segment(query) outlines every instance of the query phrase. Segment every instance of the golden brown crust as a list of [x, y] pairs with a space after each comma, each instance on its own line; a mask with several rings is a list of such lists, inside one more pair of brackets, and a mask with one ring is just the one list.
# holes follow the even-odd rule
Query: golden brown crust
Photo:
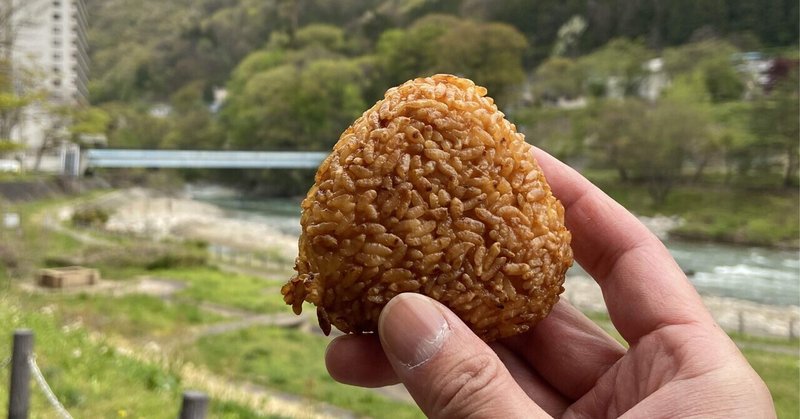
[[402, 292], [419, 292], [436, 299], [450, 308], [486, 341], [521, 333], [546, 316], [558, 300], [566, 271], [572, 263], [569, 232], [564, 226], [564, 208], [554, 196], [522, 135], [500, 113], [484, 88], [450, 74], [412, 80], [387, 91], [383, 100], [379, 101], [342, 134], [329, 157], [320, 165], [314, 184], [302, 204], [301, 233], [295, 276], [281, 289], [285, 301], [299, 313], [305, 300], [317, 305], [321, 325], [329, 330], [331, 324], [346, 333], [375, 332], [380, 311], [390, 298]]

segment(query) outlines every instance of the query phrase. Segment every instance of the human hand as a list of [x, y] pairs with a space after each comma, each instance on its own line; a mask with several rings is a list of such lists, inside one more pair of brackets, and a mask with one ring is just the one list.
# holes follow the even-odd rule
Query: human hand
[[343, 383], [366, 387], [376, 387], [402, 382], [428, 417], [640, 417], [776, 417], [769, 390], [728, 337], [714, 321], [691, 284], [661, 242], [631, 214], [572, 169], [538, 149], [535, 155], [556, 195], [566, 207], [566, 223], [572, 233], [575, 258], [600, 285], [612, 322], [630, 347], [626, 349], [576, 309], [561, 300], [550, 315], [527, 333], [487, 345], [472, 333], [462, 321], [444, 306], [420, 294], [401, 294], [391, 300], [381, 312], [378, 335], [345, 335], [332, 341], [325, 356], [330, 376]]

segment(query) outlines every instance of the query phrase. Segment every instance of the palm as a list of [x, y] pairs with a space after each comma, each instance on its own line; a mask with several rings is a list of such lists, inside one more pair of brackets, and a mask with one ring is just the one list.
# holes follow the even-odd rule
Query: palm
[[[759, 413], [747, 397], [760, 390], [758, 378], [750, 369], [742, 368], [741, 356], [732, 343], [720, 347], [712, 342], [722, 331], [708, 330], [706, 326], [692, 323], [661, 327], [641, 337], [627, 351], [568, 304], [560, 303], [549, 318], [528, 334], [492, 346], [526, 393], [548, 413], [556, 417], [617, 417], [625, 413], [634, 417], [689, 417], [698, 406], [723, 406], [715, 412], [701, 411], [705, 415], [750, 417], [745, 413], [749, 408], [754, 416]], [[577, 345], [553, 345], [552, 340], [567, 338], [578, 344], [578, 350], [566, 349]], [[519, 362], [522, 357], [527, 363]], [[737, 387], [740, 394], [733, 392]]]

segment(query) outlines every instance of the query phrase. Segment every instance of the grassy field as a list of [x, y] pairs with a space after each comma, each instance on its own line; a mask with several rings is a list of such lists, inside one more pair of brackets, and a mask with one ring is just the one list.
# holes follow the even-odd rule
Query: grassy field
[[[419, 416], [419, 410], [407, 404], [390, 401], [371, 391], [336, 384], [325, 373], [323, 355], [327, 339], [294, 331], [260, 336], [246, 334], [247, 340], [225, 335], [202, 338], [197, 343], [192, 332], [205, 326], [230, 320], [200, 308], [205, 303], [260, 314], [290, 312], [278, 292], [285, 278], [273, 280], [223, 271], [202, 261], [190, 267], [183, 266], [182, 255], [191, 255], [196, 262], [197, 243], [168, 243], [170, 263], [152, 263], [165, 258], [158, 246], [148, 241], [85, 229], [79, 232], [114, 245], [110, 247], [83, 243], [64, 233], [35, 227], [41, 220], [42, 212], [66, 203], [59, 199], [45, 203], [27, 204], [16, 207], [23, 217], [23, 229], [12, 247], [20, 263], [11, 276], [28, 278], [38, 267], [55, 264], [60, 261], [95, 260], [103, 276], [123, 286], [142, 275], [181, 284], [176, 293], [166, 298], [137, 294], [112, 295], [105, 293], [52, 293], [30, 292], [8, 284], [18, 281], [7, 277], [5, 268], [1, 270], [0, 283], [8, 298], [0, 300], [1, 308], [17, 312], [18, 325], [27, 325], [63, 347], [73, 348], [72, 338], [58, 339], [55, 335], [66, 332], [58, 328], [58, 324], [79, 324], [86, 330], [144, 345], [150, 342], [158, 342], [169, 356], [197, 363], [229, 379], [244, 378], [240, 371], [214, 368], [218, 363], [197, 362], [210, 356], [216, 345], [224, 346], [232, 356], [270, 367], [283, 364], [286, 359], [303, 360], [295, 368], [296, 380], [271, 382], [274, 375], [252, 378], [251, 382], [294, 393], [313, 401], [318, 400], [364, 415], [390, 417], [400, 412], [402, 417]], [[95, 350], [84, 335], [79, 358], [71, 359], [66, 348], [48, 362], [58, 366], [53, 385], [58, 397], [78, 400], [66, 407], [77, 417], [174, 417], [180, 402], [180, 381], [176, 373], [148, 365], [144, 373], [127, 363], [110, 366], [103, 360], [96, 360], [98, 350], [115, 353], [109, 344]], [[147, 398], [147, 393], [122, 391], [129, 383], [118, 383], [116, 377], [103, 375], [93, 370], [89, 380], [78, 379], [78, 374], [88, 373], [80, 364], [92, 364], [96, 370], [107, 368], [150, 391], [158, 391], [164, 395], [137, 406], [138, 400]], [[211, 417], [252, 417], [256, 414], [236, 405], [216, 402]], [[7, 324], [0, 315], [0, 332], [9, 335], [15, 325]], [[166, 398], [175, 398], [174, 409], [156, 409]], [[101, 397], [108, 402], [87, 407], [97, 397]], [[308, 378], [305, 371], [312, 371], [316, 378]], [[20, 302], [11, 307], [12, 299]], [[251, 371], [265, 371], [264, 367]], [[254, 348], [264, 346], [260, 352]]]
[[[278, 289], [285, 278], [272, 279], [223, 271], [197, 258], [203, 249], [196, 243], [152, 243], [142, 239], [115, 236], [92, 230], [79, 230], [84, 234], [114, 243], [113, 249], [83, 243], [66, 234], [38, 227], [35, 219], [43, 211], [64, 204], [66, 200], [54, 200], [47, 203], [27, 204], [16, 208], [23, 216], [23, 234], [16, 236], [10, 251], [16, 255], [17, 267], [0, 270], [0, 335], [9, 336], [16, 326], [36, 329], [39, 362], [58, 396], [76, 417], [176, 417], [182, 385], [178, 374], [170, 369], [144, 363], [122, 356], [105, 338], [120, 337], [139, 346], [158, 341], [166, 355], [194, 363], [222, 377], [251, 382], [269, 388], [296, 394], [311, 401], [321, 401], [364, 415], [376, 417], [420, 417], [417, 407], [391, 401], [371, 391], [337, 384], [327, 374], [322, 360], [328, 339], [296, 330], [261, 326], [247, 327], [218, 335], [204, 336], [194, 333], [207, 326], [231, 320], [200, 308], [206, 303], [262, 314], [290, 312], [281, 300]], [[129, 284], [140, 275], [177, 282], [184, 285], [169, 297], [134, 294], [114, 295], [99, 293], [30, 293], [11, 283], [30, 277], [35, 268], [43, 266], [56, 257], [94, 260], [104, 276], [121, 285]], [[745, 345], [745, 355], [769, 386], [781, 417], [796, 417], [800, 403], [799, 358], [781, 352], [800, 349], [797, 342], [733, 335], [736, 341]], [[214, 401], [212, 417], [255, 417], [255, 413], [239, 405]], [[34, 417], [52, 417], [52, 413], [38, 394], [33, 401]], [[592, 319], [615, 335], [606, 315], [592, 315]], [[0, 361], [8, 354], [9, 345], [0, 345]], [[0, 402], [6, 404], [5, 386], [0, 384]], [[0, 383], [7, 381], [6, 372], [0, 370]], [[64, 325], [82, 324], [78, 329]], [[90, 332], [100, 338], [89, 339]]]
[[[35, 331], [35, 356], [43, 374], [61, 403], [75, 418], [110, 418], [114, 417], [147, 418], [173, 418], [177, 416], [180, 406], [183, 386], [177, 374], [159, 366], [146, 364], [126, 357], [104, 342], [91, 339], [84, 328], [63, 325], [57, 314], [47, 310], [29, 311], [13, 303], [8, 296], [0, 297], [0, 335], [6, 343], [0, 346], [0, 361], [9, 356], [12, 331], [18, 328], [29, 328]], [[210, 417], [231, 418], [256, 418], [257, 414], [239, 405], [211, 400]], [[40, 390], [32, 383], [31, 418], [51, 418], [56, 416]], [[8, 368], [0, 372], [0, 412], [6, 412], [8, 400]]]
[[345, 407], [360, 414], [378, 418], [390, 417], [395, 418], [424, 417], [418, 408], [402, 403], [389, 401], [368, 390], [343, 385], [335, 382], [328, 374], [323, 361], [328, 339], [295, 330], [270, 327], [254, 327], [211, 338], [202, 338], [184, 354], [188, 360], [207, 366], [217, 373], [227, 372], [239, 378], [313, 399], [326, 401], [335, 405]]
[[29, 311], [35, 311], [44, 307], [56, 312], [63, 321], [79, 321], [91, 329], [121, 336], [134, 340], [158, 340], [162, 338], [172, 338], [187, 331], [192, 327], [213, 323], [221, 320], [220, 316], [201, 310], [196, 304], [185, 301], [171, 301], [148, 295], [132, 294], [115, 297], [83, 293], [79, 294], [61, 294], [55, 293], [46, 295], [27, 293], [20, 300], [20, 306]]
[[287, 307], [283, 301], [279, 290], [285, 279], [267, 280], [257, 277], [222, 271], [213, 267], [203, 267], [199, 268], [187, 268], [153, 271], [152, 276], [177, 280], [185, 283], [188, 287], [179, 294], [192, 300], [209, 302], [260, 313], [272, 313], [286, 311]]
[[742, 188], [732, 189], [721, 185], [693, 186], [679, 185], [671, 192], [664, 204], [655, 206], [645, 186], [621, 184], [605, 173], [591, 173], [587, 175], [604, 191], [634, 213], [642, 215], [678, 215], [687, 222], [674, 233], [687, 238], [759, 245], [799, 247], [800, 243], [800, 219], [797, 214], [800, 207], [800, 196], [796, 190], [765, 190], [756, 188], [748, 189]]
[[744, 349], [743, 353], [753, 367], [766, 383], [771, 393], [779, 418], [795, 418], [800, 417], [800, 362], [797, 356], [775, 353], [752, 349]]

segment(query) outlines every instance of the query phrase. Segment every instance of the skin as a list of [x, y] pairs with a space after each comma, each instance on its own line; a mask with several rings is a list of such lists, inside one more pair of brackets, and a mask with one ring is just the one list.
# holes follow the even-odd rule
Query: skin
[[552, 313], [528, 333], [487, 345], [472, 333], [454, 314], [441, 304], [418, 294], [401, 294], [390, 301], [381, 314], [378, 335], [344, 335], [332, 341], [325, 356], [329, 372], [338, 382], [365, 387], [376, 387], [402, 382], [428, 417], [648, 417], [776, 417], [769, 390], [729, 338], [714, 321], [694, 289], [662, 243], [630, 213], [572, 169], [539, 149], [533, 151], [555, 194], [566, 207], [566, 224], [572, 233], [575, 258], [600, 286], [613, 323], [630, 347], [626, 349], [563, 299], [555, 306]]

